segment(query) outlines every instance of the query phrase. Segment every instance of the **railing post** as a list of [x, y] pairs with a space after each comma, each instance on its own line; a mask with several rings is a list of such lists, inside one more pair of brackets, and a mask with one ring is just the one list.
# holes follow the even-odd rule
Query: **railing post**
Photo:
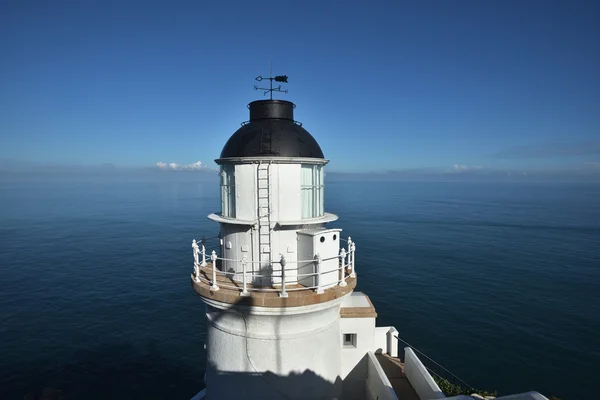
[[322, 260], [320, 255], [318, 254], [316, 255], [315, 256], [315, 264], [316, 268], [315, 277], [317, 278], [317, 282], [316, 293], [321, 295], [324, 291], [322, 287], [321, 286], [321, 264]]
[[247, 289], [247, 261], [246, 256], [243, 256], [241, 261], [242, 265], [242, 269], [243, 277], [242, 276], [243, 289], [241, 293], [240, 292], [240, 296], [249, 296], [249, 293]]
[[347, 284], [345, 278], [345, 264], [346, 252], [344, 248], [342, 248], [340, 254], [341, 263], [340, 264], [341, 276], [339, 284], [339, 286], [343, 287], [347, 286]]
[[199, 250], [198, 245], [195, 239], [193, 239], [192, 246], [193, 250], [194, 262], [194, 271], [195, 281], [198, 282], [199, 280], [199, 258], [198, 254]]
[[281, 255], [280, 263], [281, 267], [281, 276], [282, 282], [281, 281], [282, 286], [282, 289], [279, 295], [279, 297], [283, 298], [287, 298], [288, 297], [288, 293], [286, 292], [286, 288], [285, 269], [286, 261], [284, 255]]
[[351, 238], [349, 235], [348, 239], [347, 244], [348, 242], [348, 268], [350, 271], [350, 272], [349, 276], [353, 277], [352, 272], [353, 274], [352, 263], [352, 259], [353, 255], [352, 250], [352, 245], [353, 243]]
[[357, 277], [356, 276], [355, 267], [355, 242], [352, 242], [351, 247], [352, 260], [351, 263], [351, 272], [350, 276], [353, 278]]
[[211, 256], [212, 268], [212, 283], [210, 287], [210, 289], [214, 291], [218, 291], [219, 289], [216, 278], [216, 262], [217, 258], [216, 253], [213, 249]]
[[203, 239], [202, 244], [202, 263], [200, 264], [203, 268], [204, 267], [207, 265], [206, 260], [206, 252], [205, 243]]

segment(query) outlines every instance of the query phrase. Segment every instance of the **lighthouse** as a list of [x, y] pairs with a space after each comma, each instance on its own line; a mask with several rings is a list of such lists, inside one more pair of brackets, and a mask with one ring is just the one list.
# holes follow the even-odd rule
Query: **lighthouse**
[[[398, 337], [398, 331], [392, 326], [376, 327], [376, 310], [366, 294], [356, 291], [356, 245], [348, 235], [344, 239], [340, 228], [330, 228], [326, 225], [339, 217], [324, 210], [325, 171], [328, 161], [317, 141], [294, 117], [295, 106], [292, 102], [272, 99], [252, 101], [248, 106], [249, 118], [226, 142], [218, 159], [221, 195], [221, 209], [207, 216], [220, 227], [216, 242], [192, 240], [194, 262], [191, 277], [192, 286], [204, 304], [207, 322], [205, 387], [192, 400], [243, 399], [395, 400], [400, 399], [419, 400], [447, 398], [417, 354], [432, 360]], [[538, 400], [546, 398], [533, 391], [511, 399]], [[270, 77], [271, 85], [265, 92], [282, 91], [272, 87], [273, 80], [287, 83], [287, 76]], [[406, 344], [399, 359], [398, 342]], [[460, 381], [464, 388], [471, 388], [464, 381]], [[466, 398], [458, 395], [454, 400]]]
[[226, 142], [218, 159], [221, 195], [221, 210], [207, 216], [220, 225], [218, 248], [211, 248], [200, 240], [192, 244], [195, 258], [192, 286], [206, 305], [207, 329], [206, 399], [250, 398], [296, 398], [327, 399], [340, 398], [342, 393], [342, 354], [344, 339], [341, 328], [340, 306], [356, 286], [355, 245], [350, 238], [342, 239], [342, 229], [327, 228], [327, 223], [337, 220], [337, 215], [324, 211], [325, 169], [328, 162], [315, 138], [294, 117], [295, 106], [290, 100], [255, 100], [248, 105], [249, 118]]
[[194, 264], [191, 280], [193, 288], [205, 305], [207, 324], [205, 389], [193, 399], [363, 399], [365, 392], [365, 381], [368, 371], [367, 353], [376, 351], [397, 352], [396, 340], [391, 338], [395, 328], [375, 328], [375, 309], [366, 295], [354, 291], [356, 284], [356, 245], [350, 236], [343, 237], [342, 229], [326, 226], [339, 218], [326, 210], [324, 199], [326, 158], [317, 141], [294, 116], [295, 104], [289, 101], [272, 99], [274, 81], [287, 82], [287, 76], [269, 77], [271, 98], [248, 103], [249, 117], [231, 136], [215, 161], [219, 167], [221, 209], [207, 216], [219, 226], [218, 241], [192, 240]]

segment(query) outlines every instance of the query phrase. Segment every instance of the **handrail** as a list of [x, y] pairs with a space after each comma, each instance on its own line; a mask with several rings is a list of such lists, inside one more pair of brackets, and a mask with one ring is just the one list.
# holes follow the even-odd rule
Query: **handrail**
[[[264, 264], [264, 262], [250, 260], [245, 256], [239, 260], [217, 256], [216, 250], [207, 250], [205, 243], [207, 239], [198, 242], [194, 239], [192, 244], [194, 259], [194, 271], [191, 277], [197, 282], [204, 282], [210, 285], [211, 290], [217, 291], [221, 287], [240, 290], [240, 296], [247, 296], [250, 291], [271, 291], [279, 292], [281, 297], [287, 297], [287, 291], [314, 290], [319, 294], [323, 292], [323, 286], [337, 285], [343, 287], [347, 285], [346, 280], [350, 277], [355, 277], [354, 256], [355, 246], [349, 236], [347, 250], [341, 247], [339, 255], [325, 258], [321, 258], [319, 254], [315, 255], [314, 259], [306, 260], [287, 260], [282, 254], [280, 260], [273, 260], [268, 263], [271, 268], [279, 263], [280, 268], [262, 274], [247, 270], [247, 264]], [[290, 284], [285, 277], [292, 271], [297, 271], [292, 277], [298, 284], [301, 279], [314, 277], [316, 285], [291, 288], [285, 286]], [[227, 262], [238, 263], [242, 266], [241, 270], [229, 272], [219, 270], [216, 265], [218, 260]], [[217, 282], [217, 274], [231, 279], [235, 275], [241, 275], [242, 279], [241, 286], [233, 286]], [[338, 267], [323, 271], [320, 264], [330, 260], [339, 259]], [[199, 268], [208, 266], [207, 260], [211, 262], [211, 271], [212, 277], [208, 279], [201, 276]], [[260, 285], [254, 284], [248, 288], [248, 276], [251, 283], [257, 278], [266, 278], [271, 280], [270, 284]], [[339, 279], [322, 284], [322, 277], [332, 273], [338, 273]], [[304, 267], [313, 265], [313, 272], [300, 272], [300, 263]], [[274, 284], [282, 288], [270, 288], [266, 286]], [[296, 264], [295, 268], [285, 268], [290, 264]], [[273, 277], [281, 281], [274, 282]]]
[[[449, 370], [441, 365], [421, 351], [416, 348], [404, 340], [400, 338], [397, 334], [392, 335], [398, 340], [408, 346], [414, 351], [418, 353], [432, 363], [451, 376], [457, 381], [461, 383], [467, 389], [471, 390], [475, 390], [472, 386], [467, 383], [454, 374]], [[426, 366], [425, 367], [427, 370], [440, 378], [444, 379], [446, 378], [442, 376]]]

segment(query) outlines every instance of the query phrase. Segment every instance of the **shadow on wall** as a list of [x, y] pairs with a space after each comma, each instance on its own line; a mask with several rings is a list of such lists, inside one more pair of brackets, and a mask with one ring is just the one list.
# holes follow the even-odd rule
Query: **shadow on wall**
[[[241, 392], [240, 388], [244, 388], [245, 395], [243, 399], [262, 400], [266, 399], [273, 400], [299, 400], [303, 399], [320, 400], [331, 400], [336, 398], [336, 393], [339, 393], [342, 384], [341, 377], [334, 383], [329, 382], [310, 370], [305, 370], [304, 372], [292, 373], [286, 376], [281, 376], [269, 371], [262, 373], [219, 372], [217, 376], [225, 378], [233, 384], [228, 387], [220, 387], [218, 398], [231, 399], [238, 397]], [[209, 381], [207, 391], [207, 395], [212, 396]]]
[[[340, 396], [343, 388], [342, 379], [338, 376], [334, 383], [325, 379], [313, 371], [306, 368], [303, 372], [297, 371], [284, 376], [271, 371], [257, 372], [218, 371], [214, 364], [207, 366], [206, 395], [212, 399], [234, 399], [240, 397], [240, 393], [244, 393], [244, 399], [268, 400], [332, 400], [336, 399], [341, 400]], [[228, 313], [236, 313], [242, 316], [245, 322], [250, 311], [261, 298], [249, 297], [239, 297], [239, 299], [226, 310], [217, 310], [212, 323], [216, 323]], [[280, 370], [285, 355], [282, 353], [280, 340], [274, 340], [276, 358], [274, 367]], [[284, 318], [280, 316], [277, 320], [274, 330], [275, 335], [279, 335]], [[211, 387], [211, 381], [214, 377], [220, 383], [217, 387]], [[288, 299], [283, 299], [283, 307], [285, 307]], [[221, 384], [224, 382], [231, 382], [231, 384]], [[210, 354], [207, 360], [210, 364]], [[291, 358], [294, 354], [288, 354]]]
[[[189, 399], [203, 388], [203, 369], [197, 369], [165, 358], [158, 350], [157, 342], [146, 343], [145, 349], [136, 349], [130, 344], [108, 344], [74, 354], [69, 360], [41, 359], [37, 363], [12, 365], [2, 371], [0, 378], [0, 399], [50, 400], [97, 399]], [[204, 361], [196, 363], [200, 368], [204, 368]]]

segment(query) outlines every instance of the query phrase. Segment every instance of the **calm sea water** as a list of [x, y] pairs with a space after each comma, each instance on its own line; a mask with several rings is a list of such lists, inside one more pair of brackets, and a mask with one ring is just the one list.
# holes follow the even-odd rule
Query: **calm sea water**
[[[600, 185], [566, 184], [327, 182], [326, 209], [341, 216], [336, 225], [357, 242], [358, 290], [368, 293], [377, 309], [379, 325], [395, 325], [401, 337], [445, 366], [472, 385], [502, 393], [534, 390], [572, 400], [594, 398], [600, 351]], [[30, 177], [2, 178], [0, 191], [0, 399], [22, 399], [27, 392], [42, 387], [60, 388], [69, 399], [189, 398], [202, 387], [205, 325], [202, 304], [189, 285], [192, 260], [191, 239], [217, 234], [218, 226], [205, 218], [219, 207], [217, 179], [198, 181], [196, 175], [175, 173], [152, 176]]]

